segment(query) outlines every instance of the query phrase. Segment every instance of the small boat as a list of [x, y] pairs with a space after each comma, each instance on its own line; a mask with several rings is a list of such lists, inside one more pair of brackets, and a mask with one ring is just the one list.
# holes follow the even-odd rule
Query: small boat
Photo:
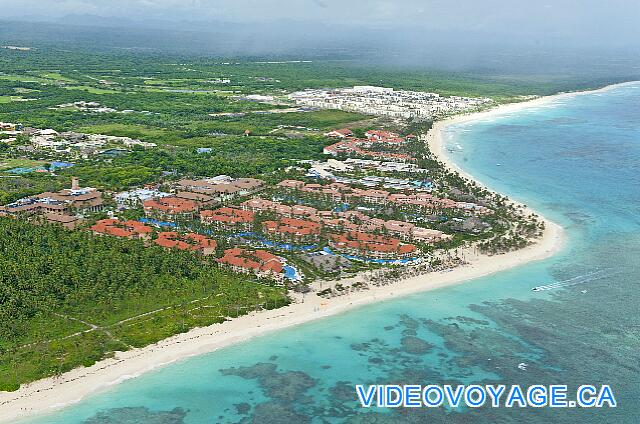
[[501, 166], [501, 164], [499, 163], [497, 163], [496, 166]]
[[[564, 288], [576, 285], [585, 283], [618, 274], [621, 272], [610, 272], [611, 268], [607, 268], [603, 269], [599, 269], [561, 281], [556, 282], [544, 285], [537, 286], [530, 289], [535, 292], [542, 291]], [[584, 289], [583, 292], [587, 292]]]

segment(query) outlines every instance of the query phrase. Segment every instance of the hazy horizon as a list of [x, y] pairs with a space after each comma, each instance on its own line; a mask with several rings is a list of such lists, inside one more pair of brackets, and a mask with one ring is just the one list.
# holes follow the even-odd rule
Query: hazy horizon
[[562, 0], [535, 2], [516, 0], [459, 0], [454, 5], [445, 0], [274, 0], [261, 1], [249, 0], [114, 0], [107, 2], [96, 0], [0, 0], [3, 17], [22, 20], [35, 20], [64, 23], [67, 15], [87, 15], [109, 19], [125, 19], [133, 23], [167, 21], [175, 28], [190, 30], [193, 23], [215, 22], [272, 24], [284, 21], [341, 26], [390, 32], [409, 29], [413, 31], [451, 33], [457, 32], [493, 35], [508, 34], [518, 39], [533, 36], [540, 42], [550, 38], [585, 45], [597, 45], [634, 46], [640, 44], [640, 2], [629, 0], [610, 1], [605, 5], [598, 1]]
[[0, 42], [57, 41], [59, 45], [114, 49], [134, 49], [186, 54], [205, 54], [235, 56], [250, 55], [285, 55], [351, 57], [374, 61], [383, 58], [386, 65], [410, 65], [462, 69], [507, 68], [537, 71], [562, 72], [572, 68], [575, 72], [607, 72], [611, 69], [624, 68], [625, 72], [638, 73], [640, 69], [640, 2], [620, 0], [601, 5], [598, 1], [561, 0], [540, 2], [495, 0], [478, 1], [462, 0], [453, 5], [444, 0], [350, 0], [276, 0], [266, 1], [244, 0], [117, 0], [106, 2], [95, 0], [31, 0], [17, 1], [0, 0], [3, 15], [0, 20], [29, 22], [24, 25], [1, 25]]

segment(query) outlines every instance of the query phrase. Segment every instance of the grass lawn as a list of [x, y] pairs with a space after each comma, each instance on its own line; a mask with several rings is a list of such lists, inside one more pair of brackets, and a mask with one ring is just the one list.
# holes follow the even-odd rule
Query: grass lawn
[[36, 99], [26, 99], [21, 96], [0, 96], [0, 104], [6, 104], [14, 102], [21, 102], [25, 101], [38, 100]]
[[148, 79], [144, 80], [144, 84], [147, 85], [167, 85], [176, 83], [180, 84], [181, 83], [188, 82], [186, 83], [193, 82], [197, 83], [200, 81], [196, 80], [189, 79], [185, 79], [179, 78], [181, 79]]
[[85, 91], [89, 93], [96, 94], [109, 94], [118, 93], [121, 91], [110, 89], [106, 89], [89, 86], [66, 86], [65, 88], [69, 90], [72, 90]]
[[34, 76], [28, 75], [18, 75], [4, 74], [0, 74], [0, 80], [11, 81], [22, 82], [26, 83], [31, 82], [43, 83], [52, 82], [46, 79]]
[[13, 158], [0, 158], [0, 171], [17, 168], [31, 168], [44, 165], [47, 162], [41, 161], [28, 159], [18, 158], [17, 159]]
[[182, 139], [181, 133], [174, 130], [155, 128], [142, 125], [130, 124], [120, 124], [115, 123], [111, 124], [92, 125], [76, 129], [81, 132], [110, 135], [116, 136], [129, 137], [159, 144], [177, 142]]
[[75, 80], [64, 76], [59, 73], [51, 72], [47, 72], [49, 73], [41, 73], [40, 75], [44, 78], [61, 82], [73, 83], [78, 82]]
[[275, 119], [281, 124], [298, 125], [312, 128], [327, 129], [331, 129], [351, 123], [364, 120], [371, 117], [365, 115], [337, 110], [320, 110], [322, 111], [309, 112], [291, 113], [283, 114]]
[[193, 121], [188, 128], [194, 129], [198, 127], [206, 128], [211, 131], [217, 131], [230, 134], [241, 134], [247, 129], [258, 135], [266, 135], [278, 128], [278, 124], [293, 127], [299, 126], [321, 132], [332, 129], [341, 128], [367, 120], [372, 117], [364, 115], [336, 110], [322, 110], [311, 112], [271, 113], [248, 113], [244, 116], [240, 117], [217, 116], [211, 117], [206, 121]]
[[21, 94], [26, 94], [36, 92], [40, 92], [41, 90], [25, 88], [21, 87], [18, 87], [14, 88], [14, 91]]

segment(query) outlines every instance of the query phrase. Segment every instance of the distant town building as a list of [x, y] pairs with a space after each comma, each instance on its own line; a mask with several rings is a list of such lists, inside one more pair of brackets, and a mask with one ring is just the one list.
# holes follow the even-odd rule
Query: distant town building
[[491, 99], [472, 98], [455, 96], [443, 97], [436, 93], [432, 93], [400, 90], [396, 91], [392, 88], [369, 86], [356, 86], [352, 88], [330, 89], [312, 89], [291, 93], [288, 97], [298, 105], [329, 109], [335, 109], [361, 113], [407, 119], [412, 118], [427, 119], [448, 114], [470, 110], [491, 103]]

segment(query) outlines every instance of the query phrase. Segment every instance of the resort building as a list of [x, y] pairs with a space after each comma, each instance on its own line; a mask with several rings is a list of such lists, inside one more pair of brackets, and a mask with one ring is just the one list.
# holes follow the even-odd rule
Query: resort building
[[336, 156], [343, 155], [347, 156], [370, 157], [375, 159], [399, 162], [412, 162], [416, 159], [407, 154], [394, 152], [369, 150], [365, 149], [371, 147], [376, 142], [385, 143], [389, 146], [397, 147], [404, 144], [404, 139], [379, 141], [374, 139], [363, 140], [359, 139], [351, 139], [338, 142], [323, 149], [323, 153], [327, 155]]
[[176, 189], [183, 191], [187, 191], [199, 193], [205, 193], [210, 192], [213, 188], [214, 184], [209, 182], [205, 180], [182, 179], [176, 182]]
[[[311, 207], [298, 205], [288, 206], [272, 201], [259, 198], [255, 198], [242, 203], [243, 209], [258, 213], [263, 212], [273, 213], [281, 219], [277, 221], [265, 221], [265, 232], [280, 235], [283, 239], [288, 234], [291, 238], [295, 239], [297, 225], [307, 222], [336, 231], [345, 232], [373, 232], [393, 235], [404, 241], [413, 241], [425, 243], [435, 243], [448, 240], [453, 237], [439, 230], [422, 228], [408, 222], [393, 220], [386, 221], [378, 218], [373, 218], [359, 211], [354, 210], [340, 211], [320, 211]], [[384, 194], [376, 193], [375, 197], [370, 198], [368, 202], [374, 202], [384, 200]], [[308, 234], [304, 232], [298, 235], [300, 237], [308, 235], [319, 236], [320, 230]], [[284, 222], [286, 230], [279, 234], [279, 230]], [[286, 223], [293, 223], [291, 226]]]
[[353, 136], [354, 135], [352, 131], [347, 128], [343, 128], [345, 129], [340, 129], [331, 131], [325, 134], [325, 136], [337, 138], [348, 138]]
[[415, 245], [401, 243], [399, 239], [379, 235], [371, 234], [357, 231], [338, 234], [331, 234], [329, 244], [332, 248], [350, 255], [360, 256], [368, 258], [379, 259], [401, 259], [411, 257], [418, 253]]
[[12, 135], [16, 135], [20, 133], [21, 132], [23, 128], [22, 124], [0, 122], [0, 133]]
[[69, 205], [64, 202], [49, 198], [39, 198], [35, 196], [33, 197], [23, 198], [4, 206], [0, 207], [0, 212], [6, 215], [24, 215], [47, 214], [69, 214], [70, 210]]
[[373, 189], [364, 189], [354, 188], [345, 184], [337, 182], [326, 185], [316, 184], [305, 184], [304, 182], [292, 180], [287, 180], [287, 184], [284, 187], [287, 192], [297, 192], [303, 195], [308, 193], [319, 197], [325, 200], [334, 202], [349, 201], [356, 201], [378, 205], [383, 205], [387, 203], [387, 199], [390, 195], [388, 191]]
[[335, 183], [324, 186], [320, 184], [307, 184], [299, 190], [301, 194], [312, 194], [321, 198], [322, 199], [333, 202], [341, 202], [344, 198], [343, 194], [347, 191], [345, 186], [339, 183]]
[[[28, 128], [22, 132], [29, 136], [32, 150], [52, 150], [58, 153], [71, 154], [86, 158], [92, 155], [101, 154], [103, 155], [118, 151], [127, 152], [127, 149], [111, 149], [103, 150], [107, 147], [117, 144], [127, 148], [139, 147], [146, 148], [158, 147], [155, 143], [150, 143], [132, 139], [128, 137], [122, 137], [98, 134], [90, 134], [74, 132], [65, 132], [59, 133], [51, 129], [42, 129]], [[60, 105], [66, 107], [80, 107], [79, 104], [85, 102], [75, 102], [78, 104]], [[91, 111], [107, 111], [106, 109], [92, 108]]]
[[171, 196], [171, 194], [159, 191], [160, 190], [145, 188], [141, 188], [132, 190], [121, 192], [114, 195], [114, 199], [116, 202], [118, 209], [128, 209], [137, 207], [143, 204], [144, 201], [154, 198], [159, 198]]
[[75, 229], [77, 225], [81, 223], [83, 220], [75, 216], [63, 214], [53, 213], [47, 213], [42, 216], [46, 222], [52, 224], [60, 225], [65, 228], [71, 230]]
[[103, 207], [102, 193], [94, 188], [80, 188], [78, 179], [73, 177], [71, 189], [66, 189], [56, 192], [46, 192], [30, 197], [24, 198], [10, 204], [0, 207], [0, 212], [10, 215], [15, 215], [24, 214], [28, 215], [41, 214], [62, 214], [66, 215], [91, 213], [101, 211]]
[[228, 207], [223, 207], [215, 210], [206, 210], [200, 212], [200, 217], [203, 224], [212, 226], [215, 230], [232, 231], [251, 231], [255, 217], [253, 211]]
[[384, 229], [388, 233], [398, 237], [403, 240], [419, 241], [426, 243], [435, 243], [443, 241], [450, 240], [452, 236], [438, 230], [422, 228], [418, 227], [411, 223], [400, 221], [391, 220], [384, 222]]
[[335, 109], [396, 118], [412, 118], [427, 119], [453, 113], [470, 110], [491, 103], [491, 99], [472, 98], [455, 96], [443, 97], [436, 93], [419, 92], [402, 90], [396, 91], [392, 88], [369, 86], [355, 86], [351, 88], [329, 89], [312, 89], [291, 93], [288, 98], [295, 101], [297, 105], [328, 109]]
[[318, 212], [315, 208], [302, 205], [297, 205], [289, 206], [276, 202], [259, 198], [253, 198], [242, 203], [241, 208], [258, 213], [270, 212], [282, 217], [292, 218], [293, 217], [299, 218], [315, 216]]
[[284, 265], [280, 258], [264, 250], [249, 250], [236, 248], [226, 250], [224, 256], [216, 260], [221, 264], [230, 267], [233, 271], [241, 273], [253, 273], [259, 277], [264, 277], [273, 278], [277, 281], [282, 281], [284, 277]]
[[371, 190], [364, 190], [355, 188], [348, 194], [347, 199], [352, 201], [353, 199], [367, 203], [379, 205], [383, 205], [386, 204], [389, 192], [381, 190], [369, 189]]
[[179, 219], [193, 219], [196, 215], [198, 211], [198, 205], [193, 201], [172, 196], [168, 197], [146, 200], [143, 204], [145, 215], [149, 218], [165, 221], [173, 222]]
[[318, 251], [316, 252], [311, 252], [305, 253], [300, 256], [302, 260], [319, 269], [320, 269], [324, 272], [333, 273], [348, 270], [352, 267], [351, 261], [340, 255], [333, 255], [323, 251]]
[[365, 133], [366, 138], [380, 141], [384, 140], [399, 139], [400, 135], [399, 134], [388, 131], [378, 130], [370, 130]]
[[184, 234], [180, 234], [176, 232], [159, 232], [154, 242], [155, 244], [162, 247], [170, 249], [172, 248], [200, 253], [206, 256], [215, 253], [217, 246], [217, 242], [214, 240], [199, 234], [192, 233]]
[[304, 217], [309, 218], [315, 217], [319, 212], [316, 208], [311, 207], [302, 205], [292, 205], [291, 208], [291, 216], [293, 217], [300, 218]]
[[210, 196], [216, 201], [220, 202], [229, 201], [239, 197], [246, 196], [257, 192], [265, 187], [265, 182], [261, 180], [252, 178], [242, 178], [234, 179], [224, 175], [211, 178], [198, 180], [182, 179], [176, 183], [176, 188], [180, 191], [204, 194]]
[[434, 243], [451, 240], [453, 236], [438, 230], [424, 228], [418, 227], [414, 227], [411, 231], [411, 239], [415, 241], [419, 241], [425, 243]]
[[105, 219], [97, 221], [90, 229], [94, 234], [103, 235], [109, 235], [123, 238], [134, 239], [149, 239], [153, 231], [151, 227], [144, 224], [138, 221], [129, 220], [125, 221], [121, 221], [117, 219], [114, 218], [110, 219]]
[[195, 202], [199, 208], [213, 205], [217, 203], [216, 199], [212, 196], [202, 193], [198, 193], [183, 191], [177, 192], [174, 196], [180, 199], [189, 200]]
[[[397, 162], [390, 162], [365, 159], [349, 158], [344, 161], [329, 159], [324, 162], [313, 162], [305, 175], [310, 178], [318, 178], [346, 184], [356, 184], [371, 188], [379, 187], [400, 190], [423, 191], [431, 191], [433, 187], [433, 182], [422, 175], [417, 177], [413, 176], [409, 178], [399, 178], [383, 174], [395, 174], [399, 173], [412, 174], [427, 174], [428, 170], [418, 167], [415, 163]], [[294, 190], [298, 188], [292, 183], [296, 180], [285, 180], [277, 186], [283, 190]], [[384, 175], [370, 175], [362, 176], [359, 170], [378, 171]]]
[[284, 180], [277, 184], [277, 188], [278, 187], [285, 190], [290, 190], [294, 191], [299, 190], [305, 186], [305, 184], [303, 181], [295, 180]]
[[[437, 197], [425, 192], [418, 192], [414, 194], [394, 193], [378, 189], [364, 189], [356, 188], [340, 182], [335, 182], [327, 185], [317, 184], [309, 184], [296, 180], [286, 180], [277, 185], [289, 194], [297, 193], [301, 196], [311, 194], [323, 200], [338, 202], [366, 203], [372, 205], [383, 205], [394, 204], [399, 206], [406, 205], [414, 206], [423, 211], [434, 211], [438, 209], [456, 209], [480, 215], [493, 213], [490, 208], [470, 202], [460, 202], [450, 199]], [[388, 183], [390, 180], [382, 180]]]
[[301, 219], [289, 218], [283, 218], [277, 221], [267, 221], [263, 222], [263, 231], [270, 236], [278, 239], [300, 243], [301, 242], [306, 242], [317, 241], [321, 233], [322, 225], [316, 222]]
[[464, 202], [459, 202], [446, 198], [439, 198], [427, 193], [418, 193], [413, 195], [399, 194], [391, 194], [389, 197], [389, 202], [399, 205], [409, 205], [414, 206], [423, 211], [434, 211], [438, 209], [457, 209], [481, 215], [491, 214], [492, 210], [486, 207], [474, 203]]

